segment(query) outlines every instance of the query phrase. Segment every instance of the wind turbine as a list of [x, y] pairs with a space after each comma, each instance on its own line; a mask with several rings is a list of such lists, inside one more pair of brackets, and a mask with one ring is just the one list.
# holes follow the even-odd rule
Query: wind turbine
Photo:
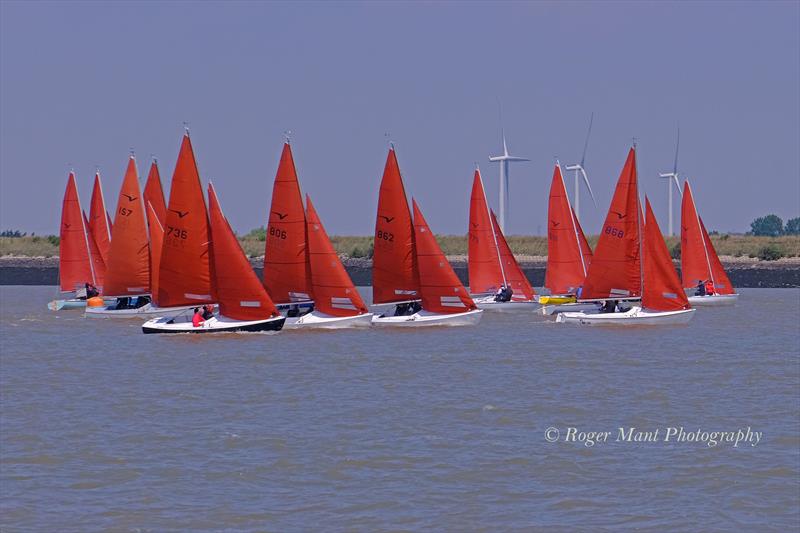
[[668, 236], [673, 236], [673, 203], [672, 188], [673, 182], [679, 194], [682, 195], [682, 193], [679, 182], [678, 171], [678, 157], [680, 134], [680, 130], [678, 126], [677, 134], [675, 158], [672, 172], [659, 174], [659, 178], [667, 179], [668, 197]]
[[509, 201], [509, 187], [508, 183], [509, 177], [509, 166], [510, 162], [520, 162], [531, 161], [528, 159], [509, 155], [503, 128], [501, 128], [501, 133], [503, 149], [503, 155], [490, 157], [489, 160], [492, 162], [500, 162], [499, 197], [499, 225], [502, 232], [505, 233], [506, 214], [508, 209]]
[[592, 191], [584, 166], [586, 153], [587, 152], [589, 139], [593, 122], [593, 112], [591, 115], [583, 152], [580, 163], [567, 166], [564, 168], [569, 171], [571, 170], [575, 172], [574, 197], [573, 205], [576, 217], [579, 221], [580, 203], [580, 178], [581, 176], [589, 192], [596, 209], [597, 206], [595, 198]]

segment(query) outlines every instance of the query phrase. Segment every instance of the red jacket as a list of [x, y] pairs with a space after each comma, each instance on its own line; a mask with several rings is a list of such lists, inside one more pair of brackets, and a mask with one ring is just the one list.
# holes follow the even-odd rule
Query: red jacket
[[204, 323], [201, 312], [198, 312], [193, 315], [192, 321], [193, 327], [200, 327], [201, 324]]

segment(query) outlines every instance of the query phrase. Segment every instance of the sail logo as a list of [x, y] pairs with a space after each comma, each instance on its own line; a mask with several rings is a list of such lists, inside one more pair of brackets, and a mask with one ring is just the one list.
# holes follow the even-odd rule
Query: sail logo
[[178, 210], [173, 209], [169, 209], [169, 211], [171, 211], [177, 214], [181, 219], [188, 215], [189, 211], [182, 212]]

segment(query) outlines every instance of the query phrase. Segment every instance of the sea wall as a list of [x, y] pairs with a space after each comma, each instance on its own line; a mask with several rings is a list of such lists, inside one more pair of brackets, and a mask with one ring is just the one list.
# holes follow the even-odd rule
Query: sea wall
[[[741, 258], [723, 257], [722, 261], [734, 286], [745, 288], [781, 288], [800, 287], [800, 258], [791, 258], [774, 261], [761, 261]], [[5, 257], [0, 257], [0, 285], [58, 285], [58, 258]], [[356, 285], [361, 286], [371, 285], [371, 259], [344, 259], [344, 265]], [[544, 280], [546, 258], [535, 257], [521, 260], [520, 265], [533, 286], [543, 286]], [[461, 281], [466, 284], [468, 279], [466, 259], [462, 256], [448, 258]], [[251, 262], [257, 275], [261, 276], [263, 263], [261, 258], [255, 258]]]

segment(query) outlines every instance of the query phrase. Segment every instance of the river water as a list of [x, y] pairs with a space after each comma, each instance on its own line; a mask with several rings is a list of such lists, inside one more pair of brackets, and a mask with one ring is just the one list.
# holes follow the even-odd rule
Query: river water
[[[800, 289], [745, 289], [736, 308], [700, 309], [689, 326], [673, 328], [602, 329], [558, 324], [527, 314], [486, 314], [477, 328], [252, 334], [143, 336], [139, 322], [84, 319], [79, 311], [48, 312], [44, 307], [55, 291], [50, 287], [0, 287], [0, 530], [5, 531], [162, 531], [183, 530], [356, 531], [407, 530], [489, 531], [631, 528], [676, 530], [798, 530], [800, 514]], [[712, 431], [741, 435], [738, 444], [718, 433], [714, 447]], [[588, 432], [608, 432], [605, 442], [587, 437]]]

